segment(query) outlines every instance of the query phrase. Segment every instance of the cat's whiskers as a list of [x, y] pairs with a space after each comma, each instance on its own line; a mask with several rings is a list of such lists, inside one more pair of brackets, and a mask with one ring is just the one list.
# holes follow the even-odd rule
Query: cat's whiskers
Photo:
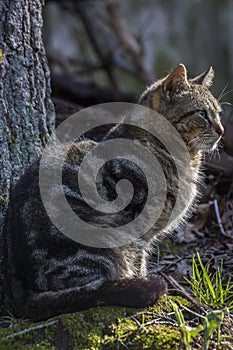
[[203, 150], [204, 147], [202, 146], [205, 144], [206, 140], [206, 138], [203, 138], [203, 135], [199, 135], [189, 142], [190, 146], [191, 149], [202, 150]]
[[213, 148], [215, 149], [211, 149], [210, 152], [209, 159], [212, 160], [214, 158], [217, 151], [217, 148]]
[[216, 158], [218, 158], [218, 162], [220, 162], [220, 155], [219, 148], [216, 148], [215, 152], [216, 150]]
[[225, 97], [226, 96], [232, 92], [233, 90], [233, 89], [232, 89], [228, 91], [221, 96], [221, 98]]
[[203, 140], [200, 140], [199, 148], [202, 149], [203, 149], [203, 145], [205, 144], [205, 139], [201, 139]]
[[200, 149], [200, 145], [202, 141], [200, 136], [198, 136], [196, 137], [188, 143], [189, 145], [192, 150], [195, 149], [197, 150]]
[[222, 96], [225, 92], [229, 84], [229, 83], [228, 81], [225, 85], [217, 98], [218, 101], [220, 101], [222, 97]]
[[200, 136], [198, 136], [196, 137], [187, 143], [190, 145], [193, 143], [194, 143], [200, 139]]
[[218, 155], [218, 160], [220, 163], [220, 151], [219, 151], [222, 147], [223, 149], [223, 145], [224, 146], [222, 141], [221, 140], [218, 144], [218, 145], [215, 150], [216, 152], [217, 157]]
[[221, 139], [219, 143], [218, 142], [218, 146], [219, 150], [221, 147], [222, 149], [224, 145]]
[[206, 162], [206, 152], [203, 152], [203, 161]]
[[225, 101], [224, 101], [220, 103], [222, 107], [222, 105], [227, 105], [233, 107], [232, 103]]
[[230, 90], [226, 92], [226, 90], [229, 84], [229, 83], [228, 81], [219, 95], [217, 99], [219, 103], [223, 97], [227, 95], [233, 91], [233, 89]]

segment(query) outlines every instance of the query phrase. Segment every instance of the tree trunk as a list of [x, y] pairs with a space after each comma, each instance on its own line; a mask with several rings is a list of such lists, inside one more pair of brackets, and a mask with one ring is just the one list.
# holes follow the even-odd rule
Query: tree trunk
[[[50, 97], [50, 75], [42, 39], [42, 12], [43, 0], [0, 0], [0, 49], [2, 53], [2, 61], [0, 64], [0, 245], [3, 242], [2, 235], [3, 224], [9, 198], [10, 191], [22, 174], [24, 170], [41, 152], [47, 140], [53, 135], [55, 118], [54, 109]], [[1, 263], [2, 257], [0, 252], [0, 274], [2, 265]], [[0, 278], [0, 287], [1, 285], [1, 273]]]

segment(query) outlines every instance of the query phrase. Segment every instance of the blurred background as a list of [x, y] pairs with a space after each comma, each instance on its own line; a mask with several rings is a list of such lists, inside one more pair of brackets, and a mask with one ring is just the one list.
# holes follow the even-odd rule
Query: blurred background
[[[160, 0], [59, 0], [47, 0], [44, 10], [44, 40], [51, 73], [53, 98], [57, 115], [57, 124], [73, 113], [84, 107], [100, 103], [117, 101], [136, 102], [144, 88], [156, 79], [164, 76], [181, 61], [186, 65], [190, 77], [194, 77], [212, 66], [216, 72], [216, 76], [212, 90], [222, 104], [225, 113], [223, 123], [226, 129], [224, 148], [229, 155], [233, 156], [233, 122], [231, 101], [233, 96], [233, 0], [191, 0], [187, 1], [179, 0], [164, 1]], [[233, 164], [232, 159], [224, 159], [224, 163], [230, 163], [229, 167], [233, 172]]]
[[174, 1], [150, 0], [145, 1], [137, 0], [97, 0], [93, 1], [78, 0], [54, 1], [47, 1], [44, 11], [44, 39], [52, 75], [57, 78], [63, 76], [79, 82], [92, 83], [102, 87], [108, 87], [117, 91], [129, 92], [138, 95], [146, 85], [158, 77], [162, 77], [177, 64], [181, 62], [187, 66], [190, 76], [198, 75], [212, 65], [216, 72], [216, 80], [214, 86], [214, 92], [219, 95], [225, 87], [228, 91], [232, 88], [233, 66], [233, 0], [192, 0], [188, 1], [178, 0]]
[[[225, 135], [219, 154], [207, 158], [205, 190], [196, 217], [182, 229], [180, 229], [175, 241], [185, 245], [185, 251], [196, 248], [210, 250], [214, 247], [216, 254], [226, 248], [226, 240], [233, 238], [233, 114], [231, 105], [233, 94], [233, 0], [173, 0], [169, 1], [155, 0], [91, 0], [47, 0], [44, 10], [44, 40], [51, 73], [53, 100], [56, 111], [56, 121], [57, 125], [70, 115], [84, 107], [100, 103], [117, 101], [136, 102], [144, 88], [156, 79], [164, 76], [181, 61], [188, 69], [189, 77], [193, 77], [213, 66], [216, 76], [212, 90], [221, 103], [224, 110], [223, 122], [225, 129]], [[96, 135], [92, 133], [91, 137], [98, 139], [100, 134]], [[233, 250], [232, 240], [228, 249]], [[211, 238], [208, 244], [203, 239]]]
[[223, 123], [227, 126], [225, 147], [229, 154], [233, 155], [233, 133], [232, 108], [231, 104], [233, 84], [233, 0], [191, 0], [187, 1], [179, 0], [164, 1], [160, 0], [59, 0], [47, 0], [44, 10], [44, 40], [52, 78], [53, 99], [57, 115], [57, 123], [61, 122], [65, 117], [75, 112], [80, 108], [100, 103], [118, 101], [136, 102], [145, 87], [156, 79], [164, 76], [181, 61], [186, 65], [190, 77], [196, 76], [212, 66], [217, 74], [213, 87], [214, 94], [221, 102], [225, 112]]

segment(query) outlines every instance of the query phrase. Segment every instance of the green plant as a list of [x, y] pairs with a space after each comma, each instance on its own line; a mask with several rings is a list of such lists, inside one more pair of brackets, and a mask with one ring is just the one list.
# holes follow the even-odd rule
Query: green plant
[[193, 340], [198, 333], [204, 329], [203, 325], [201, 324], [196, 327], [191, 327], [185, 324], [185, 322], [183, 314], [181, 310], [177, 304], [171, 301], [171, 304], [176, 317], [177, 322], [181, 329], [183, 334], [183, 339], [185, 347], [186, 350], [190, 350], [191, 348], [191, 344], [193, 341]]
[[224, 316], [224, 312], [221, 310], [215, 310], [211, 312], [206, 315], [205, 319], [204, 338], [204, 349], [208, 350], [209, 346], [210, 340], [212, 337], [213, 333], [217, 328], [217, 338], [218, 344], [220, 341], [220, 326]]
[[223, 284], [223, 278], [222, 274], [223, 269], [223, 265], [222, 260], [215, 273], [210, 273], [210, 260], [205, 266], [200, 257], [199, 253], [197, 253], [197, 262], [193, 255], [192, 262], [192, 280], [185, 278], [191, 287], [194, 294], [200, 302], [212, 307], [212, 308], [217, 309], [226, 307], [229, 309], [233, 309], [233, 286], [231, 283], [231, 279], [229, 278], [225, 286]]
[[215, 330], [217, 330], [217, 338], [218, 344], [220, 341], [220, 326], [223, 319], [224, 313], [222, 310], [214, 310], [207, 314], [204, 318], [204, 325], [200, 324], [195, 327], [191, 327], [185, 324], [185, 320], [183, 314], [181, 310], [177, 304], [171, 301], [171, 304], [176, 317], [177, 322], [182, 331], [183, 335], [183, 339], [185, 350], [192, 350], [191, 345], [196, 335], [204, 330], [203, 336], [204, 350], [208, 350], [209, 348], [210, 341], [212, 337]]

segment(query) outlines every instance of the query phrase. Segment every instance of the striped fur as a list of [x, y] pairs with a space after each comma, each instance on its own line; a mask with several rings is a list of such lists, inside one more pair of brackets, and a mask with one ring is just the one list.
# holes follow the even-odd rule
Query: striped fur
[[[194, 208], [193, 204], [198, 192], [197, 187], [200, 177], [200, 165], [203, 151], [210, 150], [217, 145], [223, 131], [219, 118], [220, 107], [208, 89], [212, 74], [211, 70], [193, 80], [187, 80], [186, 71], [184, 65], [180, 65], [165, 78], [155, 83], [142, 94], [140, 103], [161, 113], [176, 127], [187, 146], [190, 154], [189, 175], [184, 181], [188, 200], [186, 206], [173, 221], [167, 224], [174, 206], [178, 189], [178, 177], [173, 159], [165, 147], [146, 132], [122, 123], [113, 128], [108, 135], [108, 139], [120, 137], [131, 139], [150, 148], [161, 164], [167, 181], [167, 194], [163, 211], [154, 228], [138, 240], [124, 247], [108, 249], [84, 246], [67, 238], [52, 224], [46, 213], [40, 196], [39, 183], [39, 171], [40, 159], [30, 166], [12, 192], [5, 227], [5, 291], [7, 308], [12, 310], [15, 316], [41, 320], [62, 313], [72, 312], [97, 305], [109, 305], [113, 304], [140, 307], [153, 304], [158, 298], [166, 292], [166, 283], [158, 276], [147, 276], [147, 258], [155, 241], [177, 228], [182, 221], [186, 220]], [[142, 209], [145, 203], [147, 192], [146, 180], [143, 174], [133, 163], [119, 159], [107, 162], [99, 177], [100, 193], [108, 200], [114, 199], [116, 183], [122, 178], [126, 178], [132, 182], [135, 190], [132, 202], [125, 211], [104, 215], [88, 207], [84, 201], [77, 185], [77, 175], [84, 156], [97, 145], [94, 141], [83, 140], [70, 145], [51, 146], [52, 163], [48, 162], [48, 167], [56, 168], [64, 148], [68, 151], [63, 170], [63, 190], [72, 209], [84, 220], [102, 227], [123, 225], [134, 219]], [[56, 187], [49, 188], [49, 194], [55, 198], [59, 195]], [[201, 115], [200, 110], [205, 112]]]

